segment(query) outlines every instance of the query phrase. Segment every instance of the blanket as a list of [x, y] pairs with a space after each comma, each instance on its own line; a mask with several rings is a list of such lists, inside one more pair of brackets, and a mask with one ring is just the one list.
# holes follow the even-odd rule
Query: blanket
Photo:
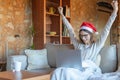
[[106, 73], [99, 75], [95, 75], [91, 76], [88, 80], [120, 80], [120, 72], [109, 72], [111, 73]]
[[[106, 73], [99, 75], [94, 75], [90, 77], [87, 79], [87, 76], [86, 79], [87, 80], [120, 80], [120, 72], [112, 72], [110, 73]], [[56, 80], [58, 80], [57, 77]], [[82, 80], [82, 79], [83, 78], [79, 79]], [[66, 79], [65, 78], [65, 80], [66, 80]], [[74, 78], [74, 80], [75, 80], [75, 79]], [[76, 78], [76, 80], [77, 80], [77, 79]]]
[[61, 67], [56, 69], [53, 73], [51, 77], [51, 80], [85, 80], [90, 79], [88, 78], [95, 74], [100, 75], [101, 73], [101, 71], [99, 67], [98, 66], [97, 67], [95, 63], [89, 60], [84, 60], [82, 63], [83, 71], [80, 70], [75, 68], [71, 68], [67, 67], [68, 68], [64, 67]]
[[61, 67], [56, 69], [51, 76], [51, 80], [120, 80], [120, 72], [118, 72], [106, 73], [102, 74], [100, 68], [93, 63], [92, 61], [86, 60], [87, 61], [83, 61], [82, 64], [84, 68], [84, 71], [81, 71], [77, 69], [73, 68], [69, 68]]

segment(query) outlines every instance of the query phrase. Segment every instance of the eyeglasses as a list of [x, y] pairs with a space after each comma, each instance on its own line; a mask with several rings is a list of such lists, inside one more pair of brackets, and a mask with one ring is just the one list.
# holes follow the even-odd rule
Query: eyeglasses
[[81, 38], [85, 37], [85, 38], [90, 34], [86, 34], [82, 35], [80, 33], [79, 37]]

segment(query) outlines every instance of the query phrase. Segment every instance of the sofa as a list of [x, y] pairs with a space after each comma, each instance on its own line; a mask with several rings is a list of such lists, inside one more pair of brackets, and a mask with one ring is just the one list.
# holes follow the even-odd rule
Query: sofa
[[[113, 72], [117, 71], [118, 67], [119, 64], [120, 66], [120, 62], [118, 61], [120, 61], [118, 57], [120, 57], [120, 44], [116, 44], [118, 45], [112, 45], [103, 47], [101, 51], [100, 50], [100, 55], [98, 56], [96, 60], [96, 64], [99, 65], [103, 73], [106, 73]], [[48, 65], [51, 67], [46, 68], [42, 68], [38, 70], [39, 69], [31, 70], [29, 71], [32, 71], [39, 72], [47, 74], [47, 73], [51, 73], [56, 67], [56, 53], [59, 51], [71, 49], [75, 49], [74, 48], [72, 44], [47, 44], [46, 43], [45, 48], [47, 51], [47, 59]], [[23, 54], [17, 55], [12, 55], [8, 57], [7, 62], [7, 66], [6, 68], [7, 70], [11, 70], [12, 69], [11, 64], [12, 66], [13, 61], [21, 61], [22, 63], [22, 70], [27, 70], [28, 64], [28, 58], [24, 52]], [[36, 62], [37, 64], [37, 61]]]

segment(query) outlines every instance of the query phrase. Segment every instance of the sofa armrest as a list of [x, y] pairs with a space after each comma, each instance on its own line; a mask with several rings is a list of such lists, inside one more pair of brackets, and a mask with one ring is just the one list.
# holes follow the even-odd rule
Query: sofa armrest
[[108, 46], [102, 47], [104, 48], [100, 51], [101, 59], [100, 67], [103, 73], [113, 72], [116, 71], [117, 65], [117, 58], [116, 49], [116, 45], [112, 45]]
[[117, 54], [118, 58], [117, 56], [118, 61], [116, 62], [118, 62], [117, 71], [120, 71], [120, 44], [117, 44]]
[[11, 66], [13, 62], [14, 61], [18, 61], [22, 62], [22, 64], [21, 69], [24, 70], [26, 69], [27, 65], [27, 56], [25, 55], [11, 55], [13, 56], [8, 56], [7, 61], [6, 71], [7, 70], [12, 70]]

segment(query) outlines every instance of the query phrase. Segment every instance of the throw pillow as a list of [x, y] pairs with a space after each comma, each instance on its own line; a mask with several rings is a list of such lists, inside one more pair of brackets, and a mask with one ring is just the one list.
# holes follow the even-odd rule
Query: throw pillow
[[48, 62], [47, 59], [47, 50], [46, 49], [38, 50], [32, 50], [29, 49], [25, 50], [25, 52], [26, 56], [27, 54], [28, 60], [28, 65], [27, 70], [39, 69], [44, 68], [49, 68]]
[[103, 73], [112, 72], [116, 70], [117, 64], [117, 59], [116, 55], [117, 57], [116, 50], [116, 45], [112, 45], [108, 46], [102, 47], [104, 48], [100, 51], [101, 59], [100, 67]]

